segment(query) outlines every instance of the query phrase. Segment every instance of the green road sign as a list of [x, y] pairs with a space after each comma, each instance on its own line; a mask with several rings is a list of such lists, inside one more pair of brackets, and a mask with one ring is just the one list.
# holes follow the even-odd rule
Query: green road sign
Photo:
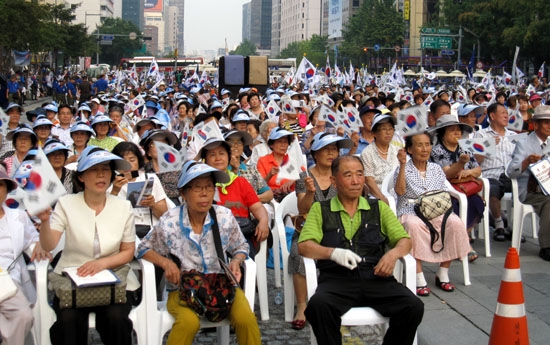
[[421, 39], [421, 48], [424, 49], [452, 49], [452, 38], [450, 37], [428, 36], [422, 36]]

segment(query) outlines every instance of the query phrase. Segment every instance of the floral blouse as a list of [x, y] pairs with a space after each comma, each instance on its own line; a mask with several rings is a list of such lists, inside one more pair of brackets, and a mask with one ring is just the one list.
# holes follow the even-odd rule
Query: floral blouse
[[[212, 232], [213, 221], [208, 213], [204, 222], [203, 229], [198, 242], [193, 237], [187, 206], [184, 204], [178, 207], [168, 210], [160, 219], [158, 224], [143, 238], [137, 249], [139, 259], [148, 251], [153, 249], [159, 254], [168, 258], [170, 253], [178, 258], [181, 264], [181, 272], [194, 269], [204, 273], [224, 273], [223, 269], [219, 265]], [[231, 210], [221, 206], [214, 205], [223, 251], [233, 256], [239, 253], [245, 254], [248, 258], [249, 247]], [[167, 282], [168, 291], [178, 290], [178, 286]]]
[[461, 154], [465, 153], [470, 156], [470, 161], [464, 165], [464, 170], [469, 170], [478, 167], [479, 165], [474, 156], [471, 152], [465, 151], [459, 146], [457, 148], [454, 152], [449, 150], [441, 143], [437, 143], [432, 149], [431, 157], [430, 160], [435, 163], [436, 163], [442, 167], [450, 166], [458, 161]]

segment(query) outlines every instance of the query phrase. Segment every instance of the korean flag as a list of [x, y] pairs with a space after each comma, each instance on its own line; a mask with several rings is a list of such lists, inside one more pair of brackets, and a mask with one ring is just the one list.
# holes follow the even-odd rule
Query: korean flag
[[184, 152], [186, 156], [186, 151], [182, 152], [177, 151], [175, 148], [159, 141], [155, 141], [155, 146], [157, 150], [159, 173], [169, 172], [174, 171], [181, 171], [183, 163], [186, 157], [182, 156]]
[[26, 194], [24, 198], [24, 203], [27, 208], [27, 211], [32, 217], [54, 204], [59, 198], [67, 193], [65, 188], [56, 174], [49, 162], [45, 154], [41, 148], [39, 148], [37, 153], [25, 187]]
[[427, 124], [427, 108], [423, 106], [415, 106], [398, 111], [398, 120], [396, 126], [396, 130], [400, 132], [404, 137], [414, 134], [420, 133], [426, 130]]
[[473, 154], [487, 157], [491, 157], [496, 155], [496, 143], [495, 138], [472, 138], [468, 139], [460, 139], [458, 142], [461, 148], [466, 151], [472, 152]]

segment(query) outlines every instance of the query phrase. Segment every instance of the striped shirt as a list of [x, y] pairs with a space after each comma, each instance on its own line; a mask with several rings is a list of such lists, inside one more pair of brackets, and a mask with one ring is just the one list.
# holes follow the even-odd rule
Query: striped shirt
[[504, 137], [509, 136], [516, 135], [516, 133], [506, 128], [505, 129], [505, 135], [502, 136], [490, 127], [488, 127], [475, 132], [474, 138], [493, 138], [497, 136], [501, 138], [500, 142], [496, 145], [496, 155], [492, 157], [486, 157], [480, 165], [481, 166], [484, 178], [500, 179], [500, 175], [504, 173], [506, 167], [511, 160], [515, 145], [512, 140], [504, 139]]

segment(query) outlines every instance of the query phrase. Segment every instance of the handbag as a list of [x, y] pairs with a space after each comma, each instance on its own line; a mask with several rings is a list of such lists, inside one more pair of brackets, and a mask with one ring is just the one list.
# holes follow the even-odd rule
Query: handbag
[[255, 233], [256, 227], [258, 223], [257, 220], [251, 220], [250, 218], [246, 217], [235, 217], [239, 225], [241, 231], [245, 237], [248, 236], [252, 235]]
[[77, 287], [75, 283], [66, 275], [62, 275], [52, 272], [48, 273], [48, 278], [51, 283], [56, 296], [59, 300], [59, 305], [60, 309], [102, 306], [114, 304], [125, 304], [127, 300], [126, 294], [127, 276], [130, 269], [130, 265], [123, 265], [113, 270], [120, 282], [115, 284], [87, 287]]
[[0, 289], [0, 303], [12, 297], [16, 294], [18, 289], [17, 287], [10, 276], [9, 271], [4, 269], [0, 268], [0, 286], [2, 286], [2, 289]]
[[0, 285], [3, 289], [0, 289], [0, 303], [14, 296], [17, 292], [18, 288], [14, 282], [10, 275], [11, 270], [13, 269], [17, 261], [22, 254], [22, 251], [10, 264], [7, 269], [0, 268]]
[[[180, 303], [183, 302], [200, 316], [205, 316], [208, 321], [215, 322], [220, 322], [228, 316], [235, 297], [236, 289], [238, 283], [223, 273], [213, 273], [207, 274], [194, 270], [182, 272], [179, 288]], [[214, 208], [210, 208], [209, 212], [211, 217], [214, 221], [212, 228], [216, 250], [220, 264], [227, 272], [228, 270], [224, 258], [220, 235]]]
[[452, 184], [453, 188], [469, 197], [478, 193], [483, 189], [483, 184], [480, 180], [476, 178], [471, 177], [464, 180], [456, 179], [450, 180], [451, 184]]
[[[417, 216], [423, 220], [430, 232], [431, 249], [436, 253], [440, 252], [444, 249], [445, 227], [448, 218], [452, 212], [452, 201], [449, 192], [445, 191], [430, 191], [420, 195], [415, 204], [414, 209]], [[441, 225], [441, 235], [436, 231], [430, 220], [442, 215], [444, 215]], [[434, 249], [434, 244], [438, 241], [441, 236], [441, 247], [438, 251]]]

